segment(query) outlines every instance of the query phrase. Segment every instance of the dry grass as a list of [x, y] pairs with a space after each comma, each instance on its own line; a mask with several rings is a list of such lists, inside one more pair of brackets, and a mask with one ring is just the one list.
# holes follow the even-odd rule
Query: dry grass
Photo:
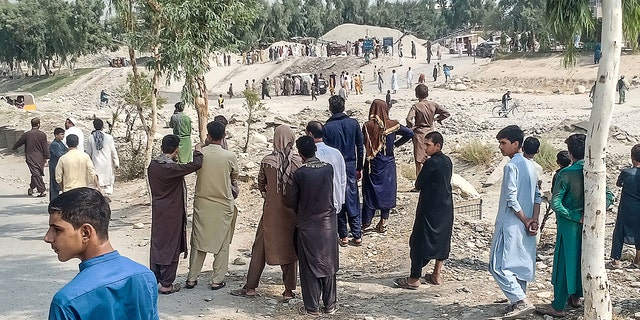
[[535, 155], [534, 160], [543, 168], [544, 172], [550, 172], [555, 171], [558, 167], [556, 161], [556, 157], [559, 150], [553, 146], [546, 140], [541, 140], [540, 148], [539, 149], [539, 153]]
[[470, 163], [474, 165], [482, 165], [486, 166], [492, 163], [495, 153], [495, 146], [491, 146], [484, 143], [479, 140], [473, 140], [455, 149], [457, 153], [459, 158], [464, 161]]

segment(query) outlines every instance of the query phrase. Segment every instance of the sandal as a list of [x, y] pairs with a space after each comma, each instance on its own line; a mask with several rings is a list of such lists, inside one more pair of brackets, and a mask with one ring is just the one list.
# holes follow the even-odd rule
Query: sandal
[[301, 315], [319, 316], [320, 314], [320, 312], [316, 311], [317, 312], [312, 312], [308, 311], [304, 305], [302, 306], [300, 306], [298, 310]]
[[583, 307], [583, 299], [579, 297], [575, 297], [575, 299], [574, 300], [574, 296], [570, 295], [569, 299], [569, 305], [574, 308], [579, 308]]
[[387, 227], [386, 225], [382, 225], [378, 224], [375, 229], [376, 229], [376, 232], [381, 233], [386, 233], [387, 231]]
[[554, 317], [563, 317], [567, 314], [563, 311], [559, 311], [554, 309], [552, 305], [548, 304], [547, 305], [537, 306], [536, 305], [535, 311], [540, 314], [544, 315], [548, 315]]
[[291, 300], [296, 298], [296, 297], [295, 293], [291, 292], [292, 296], [285, 296], [285, 292], [283, 292], [282, 295], [283, 299], [282, 300], [283, 303], [287, 303]]
[[416, 290], [420, 287], [419, 286], [411, 285], [408, 283], [408, 278], [404, 277], [405, 278], [398, 278], [394, 280], [394, 284], [399, 288], [411, 290]]
[[[243, 288], [232, 290], [230, 292], [231, 295], [236, 296], [248, 298], [254, 298], [259, 296], [257, 293], [253, 294], [247, 294], [247, 289], [243, 287]], [[213, 289], [213, 288], [211, 289], [216, 290], [218, 289]]]
[[347, 247], [348, 245], [348, 240], [344, 240], [339, 238], [338, 241], [339, 245], [342, 247]]
[[223, 280], [223, 282], [217, 284], [213, 283], [210, 286], [212, 291], [213, 290], [218, 290], [223, 288], [227, 285], [226, 284]]
[[187, 280], [185, 284], [185, 288], [187, 289], [191, 289], [195, 288], [196, 285], [197, 287], [198, 282], [197, 280], [193, 281], [189, 281]]
[[351, 244], [354, 246], [358, 247], [362, 246], [362, 239], [355, 239], [355, 238], [351, 240], [350, 243]]
[[179, 284], [172, 284], [170, 287], [171, 289], [167, 291], [164, 291], [160, 290], [164, 287], [162, 287], [157, 291], [161, 294], [171, 294], [180, 291], [181, 287], [181, 285]]
[[426, 274], [425, 274], [423, 278], [425, 281], [425, 283], [435, 285], [441, 285], [442, 283], [442, 281], [438, 282], [439, 281], [434, 280], [433, 275], [434, 274], [428, 273]]
[[605, 265], [605, 268], [610, 270], [621, 269], [623, 268], [622, 263], [617, 263], [619, 264], [614, 263], [611, 261]]

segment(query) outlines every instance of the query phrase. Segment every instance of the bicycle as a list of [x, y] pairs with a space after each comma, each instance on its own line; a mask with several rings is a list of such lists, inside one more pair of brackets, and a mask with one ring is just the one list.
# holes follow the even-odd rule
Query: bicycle
[[515, 118], [520, 118], [518, 119], [524, 118], [527, 112], [527, 110], [517, 102], [516, 101], [512, 101], [507, 109], [508, 110], [503, 110], [503, 109], [502, 105], [495, 106], [492, 110], [492, 116], [495, 117], [502, 117], [506, 118], [510, 112]]

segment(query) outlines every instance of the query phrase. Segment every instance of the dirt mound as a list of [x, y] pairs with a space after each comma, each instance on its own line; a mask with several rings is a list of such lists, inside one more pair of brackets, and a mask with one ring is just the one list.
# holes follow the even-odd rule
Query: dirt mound
[[349, 56], [345, 57], [322, 57], [306, 59], [298, 59], [290, 66], [283, 71], [283, 74], [308, 73], [314, 73], [328, 75], [333, 72], [339, 74], [343, 71], [351, 72], [362, 67], [366, 64], [363, 59], [353, 56]]

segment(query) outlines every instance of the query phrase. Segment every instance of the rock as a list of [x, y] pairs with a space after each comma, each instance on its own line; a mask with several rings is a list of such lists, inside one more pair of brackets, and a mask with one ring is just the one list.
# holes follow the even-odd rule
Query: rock
[[548, 299], [552, 297], [553, 295], [553, 293], [548, 291], [537, 292], [536, 296], [543, 299]]
[[211, 297], [206, 297], [205, 296], [204, 301], [208, 302], [213, 301], [213, 298]]
[[137, 223], [133, 224], [133, 229], [140, 229], [144, 228], [144, 223]]
[[640, 282], [631, 282], [629, 285], [630, 287], [635, 288], [640, 288]]
[[467, 86], [463, 84], [456, 84], [454, 88], [454, 90], [459, 91], [465, 91], [467, 90]]
[[233, 265], [245, 265], [246, 263], [246, 261], [241, 257], [237, 257], [235, 260], [234, 258]]
[[574, 87], [574, 93], [577, 94], [582, 94], [586, 92], [586, 90], [585, 86], [581, 85], [577, 85], [579, 86]]
[[254, 162], [252, 161], [250, 162], [249, 162], [244, 165], [244, 169], [245, 169], [249, 170], [254, 168], [258, 165]]
[[636, 319], [640, 319], [640, 312], [636, 312], [634, 315], [635, 320]]
[[618, 306], [614, 307], [612, 309], [613, 314], [620, 314], [622, 311], [622, 307]]
[[560, 94], [560, 92], [561, 92], [559, 88], [556, 88], [551, 91], [555, 94]]
[[254, 132], [253, 134], [252, 132], [251, 138], [254, 142], [261, 143], [268, 143], [268, 139], [265, 135], [258, 133]]
[[451, 178], [451, 185], [453, 189], [460, 189], [461, 195], [465, 198], [471, 198], [475, 199], [480, 198], [480, 195], [474, 187], [465, 179], [461, 176], [457, 174], [453, 174]]

